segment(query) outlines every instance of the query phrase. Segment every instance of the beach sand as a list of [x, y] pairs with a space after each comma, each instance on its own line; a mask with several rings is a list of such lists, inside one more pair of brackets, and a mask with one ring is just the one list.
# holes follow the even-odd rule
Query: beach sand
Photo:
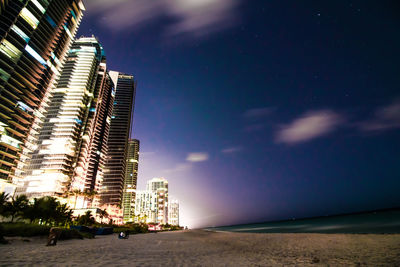
[[28, 265], [41, 266], [205, 266], [400, 266], [400, 235], [374, 235], [370, 234], [362, 235], [338, 234], [264, 234], [242, 233], [212, 232], [197, 230], [188, 231], [170, 232], [132, 235], [126, 240], [118, 240], [117, 235], [107, 236], [98, 236], [94, 239], [59, 241], [56, 247], [45, 247], [46, 239], [41, 238], [27, 238], [30, 242], [14, 238], [10, 245], [0, 245], [0, 266]]

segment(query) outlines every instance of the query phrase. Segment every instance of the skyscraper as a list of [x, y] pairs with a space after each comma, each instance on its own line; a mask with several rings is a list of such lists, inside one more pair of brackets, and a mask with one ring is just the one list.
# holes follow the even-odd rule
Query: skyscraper
[[157, 222], [161, 224], [167, 224], [168, 222], [168, 188], [159, 188], [156, 190], [157, 200]]
[[149, 223], [150, 222], [164, 224], [168, 224], [168, 181], [164, 178], [153, 178], [147, 182], [147, 191], [138, 191], [136, 198], [135, 215], [137, 221], [141, 222], [141, 221]]
[[172, 225], [179, 226], [179, 201], [175, 199], [170, 199], [168, 203], [168, 224]]
[[103, 184], [101, 191], [101, 203], [104, 205], [116, 205], [120, 206], [122, 203], [126, 170], [126, 163], [128, 152], [128, 142], [131, 131], [131, 126], [134, 109], [136, 87], [133, 75], [125, 74], [113, 71], [110, 71], [110, 75], [115, 85], [115, 90], [116, 90], [111, 120], [110, 131], [108, 141], [108, 148], [107, 161], [105, 169]]
[[[19, 191], [31, 197], [45, 195], [66, 197], [67, 192], [92, 192], [99, 189], [102, 181], [102, 172], [101, 168], [104, 164], [107, 151], [106, 143], [108, 134], [113, 97], [113, 88], [111, 79], [107, 73], [103, 48], [95, 37], [81, 37], [75, 41], [68, 55], [57, 86], [52, 92], [48, 108], [40, 134], [37, 148], [34, 152], [28, 166], [22, 187]], [[86, 207], [93, 201], [94, 196], [88, 198], [75, 196], [73, 206], [81, 208]]]
[[152, 192], [156, 194], [157, 202], [157, 223], [163, 224], [167, 224], [168, 222], [168, 182], [165, 178], [161, 177], [162, 178], [154, 178], [148, 181], [147, 184], [147, 190]]
[[123, 210], [124, 222], [133, 222], [134, 220], [135, 202], [136, 196], [137, 180], [138, 174], [139, 152], [140, 144], [139, 140], [135, 139], [131, 139], [128, 143], [128, 154], [126, 164], [126, 172], [124, 184], [123, 200], [122, 205]]
[[157, 198], [157, 194], [154, 192], [146, 190], [142, 190], [144, 191], [137, 191], [136, 193], [135, 208], [135, 222], [150, 223], [157, 223], [157, 213], [158, 207]]
[[81, 0], [18, 0], [6, 1], [2, 0], [0, 4], [0, 133], [0, 179], [16, 183], [23, 173], [28, 154], [35, 150], [38, 132], [41, 126], [43, 116], [46, 112], [48, 99], [50, 90], [59, 74], [66, 54], [77, 30], [83, 14], [84, 6]]
[[168, 191], [168, 182], [165, 178], [161, 177], [160, 178], [154, 177], [156, 178], [153, 178], [147, 182], [147, 187], [145, 188], [149, 191], [151, 191], [155, 192], [159, 189], [162, 188], [166, 188]]

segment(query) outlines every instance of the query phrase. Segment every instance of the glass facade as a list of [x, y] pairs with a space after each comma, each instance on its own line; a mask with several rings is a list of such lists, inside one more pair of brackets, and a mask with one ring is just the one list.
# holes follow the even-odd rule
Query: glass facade
[[[84, 7], [81, 0], [1, 0], [0, 6], [0, 123], [4, 129], [1, 134], [0, 145], [0, 179], [17, 184], [23, 176], [26, 162], [35, 148], [39, 131], [46, 111], [51, 90], [55, 85], [63, 61], [82, 18]], [[67, 23], [70, 36], [64, 28], [65, 23]], [[70, 13], [73, 9], [76, 18]], [[48, 18], [53, 21], [53, 25], [49, 23]]]
[[104, 205], [112, 205], [121, 206], [125, 182], [126, 167], [126, 163], [128, 155], [128, 143], [131, 130], [131, 126], [134, 108], [136, 86], [133, 76], [117, 72], [109, 71], [111, 78], [116, 86], [115, 89], [115, 100], [114, 100], [112, 116], [110, 119], [111, 124], [108, 142], [108, 150], [107, 161], [105, 169], [103, 185], [100, 193], [101, 195], [101, 203]]
[[151, 223], [168, 224], [168, 202], [169, 204], [168, 181], [164, 178], [153, 178], [147, 182], [147, 191], [138, 191], [136, 195], [135, 212], [135, 221], [138, 222]]
[[138, 176], [139, 154], [140, 144], [139, 140], [135, 139], [131, 139], [128, 143], [128, 154], [126, 164], [126, 171], [124, 185], [123, 199], [122, 203], [123, 213], [123, 218], [124, 222], [133, 222], [134, 220], [135, 201], [136, 197], [137, 180]]
[[[40, 132], [38, 145], [34, 151], [25, 175], [21, 192], [31, 197], [48, 195], [69, 198], [68, 192], [77, 191], [94, 193], [100, 189], [107, 152], [107, 144], [109, 125], [107, 118], [111, 116], [113, 98], [112, 94], [113, 84], [107, 72], [103, 50], [95, 37], [81, 37], [74, 42], [68, 54], [57, 86], [52, 92], [42, 128]], [[85, 208], [94, 204], [96, 198], [94, 194], [90, 196], [72, 197], [69, 203], [73, 208]]]

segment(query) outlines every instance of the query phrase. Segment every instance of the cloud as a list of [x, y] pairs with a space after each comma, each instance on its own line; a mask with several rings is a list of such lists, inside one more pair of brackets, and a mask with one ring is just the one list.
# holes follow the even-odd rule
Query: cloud
[[327, 134], [333, 131], [342, 123], [344, 119], [338, 114], [332, 111], [328, 110], [321, 110], [309, 112], [298, 118], [291, 123], [287, 125], [282, 126], [278, 132], [276, 136], [276, 143], [282, 143], [293, 144], [298, 143], [305, 142], [310, 140]]
[[240, 147], [227, 147], [229, 148], [222, 149], [221, 152], [225, 154], [230, 154], [234, 153], [239, 152], [243, 149]]
[[243, 113], [243, 117], [247, 119], [255, 119], [263, 117], [270, 115], [273, 111], [274, 109], [270, 107], [265, 107], [261, 108], [256, 108], [250, 109]]
[[187, 156], [186, 160], [190, 162], [198, 162], [207, 161], [209, 158], [209, 154], [204, 152], [198, 152], [194, 153], [189, 153]]
[[187, 171], [191, 169], [192, 168], [192, 164], [190, 163], [177, 163], [175, 167], [171, 169], [167, 169], [162, 171], [164, 173], [173, 173]]
[[371, 132], [375, 132], [387, 130], [391, 129], [400, 128], [400, 100], [396, 100], [390, 105], [384, 107], [378, 108], [375, 112], [374, 117], [369, 120], [360, 123], [359, 126], [362, 131]]
[[237, 16], [237, 7], [240, 0], [111, 0], [85, 0], [88, 15], [95, 15], [99, 17], [103, 25], [113, 30], [132, 30], [133, 27], [140, 27], [160, 19], [167, 19], [165, 23], [165, 34], [170, 37], [180, 35], [190, 35], [195, 37], [199, 37], [225, 29], [235, 23]]

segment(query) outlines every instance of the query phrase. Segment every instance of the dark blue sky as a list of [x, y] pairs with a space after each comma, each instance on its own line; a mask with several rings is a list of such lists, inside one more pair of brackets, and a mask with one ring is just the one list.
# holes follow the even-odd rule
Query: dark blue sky
[[220, 0], [120, 0], [116, 1], [86, 0], [87, 10], [78, 35], [96, 35], [105, 47], [109, 69], [135, 74], [138, 84], [133, 132], [133, 136], [141, 141], [141, 152], [139, 168], [139, 189], [144, 189], [145, 182], [153, 177], [163, 176], [170, 181], [170, 194], [180, 200], [182, 223], [193, 227], [230, 224], [339, 213], [400, 206], [400, 133], [400, 34], [399, 4], [394, 1], [258, 1]]

